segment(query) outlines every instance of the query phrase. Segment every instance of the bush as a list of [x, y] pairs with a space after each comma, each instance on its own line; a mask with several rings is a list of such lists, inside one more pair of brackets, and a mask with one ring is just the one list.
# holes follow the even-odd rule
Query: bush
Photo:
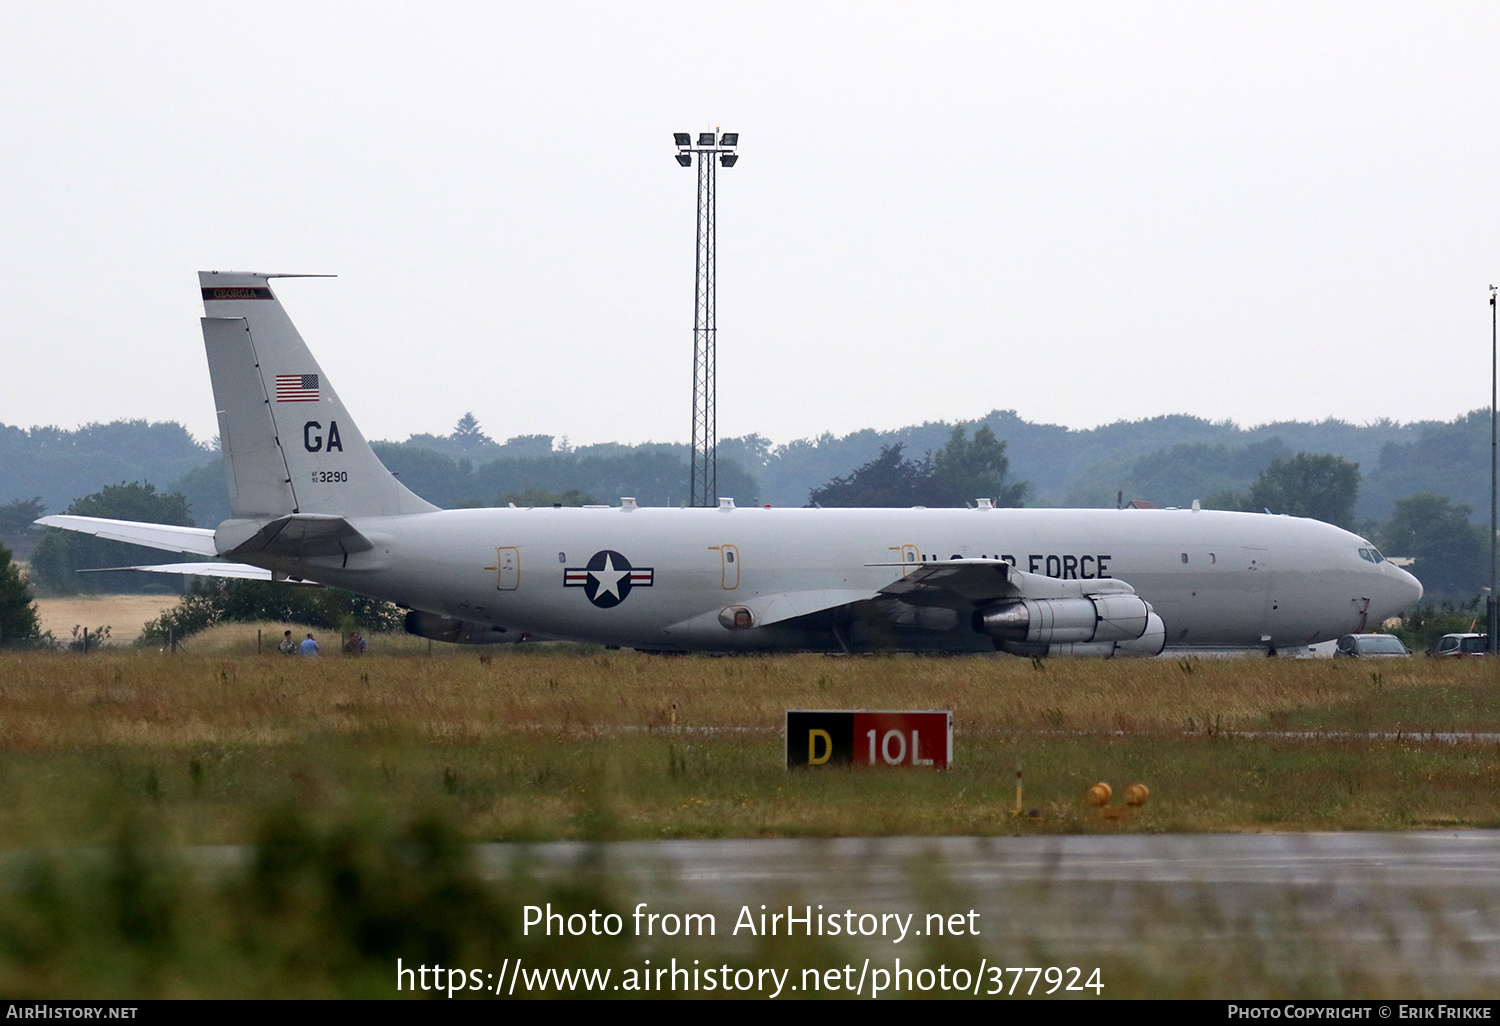
[[255, 622], [270, 621], [299, 624], [322, 629], [375, 633], [402, 630], [405, 614], [394, 605], [338, 589], [275, 582], [212, 578], [198, 580], [177, 606], [144, 626], [140, 642], [159, 645], [172, 637], [180, 640], [222, 622]]
[[112, 627], [108, 625], [97, 626], [91, 629], [80, 625], [74, 625], [71, 631], [71, 640], [66, 643], [66, 647], [69, 651], [80, 652], [96, 650], [102, 647], [108, 640], [112, 632]]
[[1486, 632], [1485, 611], [1478, 598], [1460, 606], [1445, 603], [1441, 606], [1423, 606], [1410, 611], [1402, 618], [1400, 626], [1391, 631], [1412, 651], [1421, 652], [1432, 646], [1446, 633]]
[[40, 635], [37, 609], [28, 583], [12, 560], [11, 553], [5, 546], [0, 545], [0, 644], [8, 644], [20, 641], [34, 641]]
[[[482, 878], [461, 833], [445, 819], [427, 815], [400, 827], [358, 818], [317, 825], [300, 812], [285, 810], [264, 815], [245, 867], [225, 868], [217, 885], [205, 883], [201, 865], [191, 867], [138, 820], [123, 825], [113, 845], [93, 857], [31, 856], [19, 864], [19, 882], [0, 908], [0, 988], [16, 998], [311, 997], [447, 997], [448, 975], [416, 978], [416, 969], [435, 965], [498, 968], [517, 956], [535, 968], [639, 964], [634, 937], [525, 936], [521, 929], [525, 902], [628, 913], [605, 888], [585, 881], [546, 885], [513, 870], [494, 884]], [[413, 971], [397, 992], [397, 959]], [[485, 996], [463, 987], [458, 997]]]

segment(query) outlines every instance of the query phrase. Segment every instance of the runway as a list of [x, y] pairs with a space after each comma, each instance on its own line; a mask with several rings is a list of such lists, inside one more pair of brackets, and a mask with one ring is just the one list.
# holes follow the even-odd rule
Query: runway
[[[914, 931], [931, 915], [976, 911], [979, 936], [963, 942], [1008, 966], [1111, 964], [1153, 979], [1208, 987], [1228, 971], [1243, 981], [1248, 995], [1276, 995], [1288, 984], [1316, 992], [1469, 997], [1500, 994], [1500, 831], [1463, 832], [957, 838], [792, 839], [483, 845], [477, 855], [487, 873], [500, 873], [522, 858], [542, 877], [602, 867], [625, 889], [629, 906], [644, 901], [652, 911], [713, 912], [722, 938], [746, 905], [755, 913], [823, 905], [822, 913], [915, 913]], [[885, 956], [908, 953], [931, 939], [860, 937], [861, 952]]]

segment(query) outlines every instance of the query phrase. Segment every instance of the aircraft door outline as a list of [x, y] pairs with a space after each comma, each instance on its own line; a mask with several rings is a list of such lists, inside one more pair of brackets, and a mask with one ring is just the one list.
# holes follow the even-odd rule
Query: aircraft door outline
[[904, 544], [899, 546], [889, 546], [888, 550], [899, 555], [897, 560], [902, 566], [902, 577], [906, 576], [910, 570], [915, 569], [920, 560], [918, 547], [913, 544]]
[[718, 545], [709, 548], [719, 552], [721, 565], [721, 589], [726, 590], [735, 590], [739, 586], [741, 561], [737, 546], [733, 544]]
[[1274, 597], [1270, 555], [1268, 548], [1257, 546], [1242, 546], [1241, 551], [1245, 567], [1244, 576], [1246, 583], [1245, 591], [1258, 597], [1260, 607], [1259, 614], [1263, 632], [1270, 628], [1271, 614], [1277, 605]]
[[518, 547], [511, 546], [497, 547], [497, 590], [515, 590], [519, 587], [520, 573], [520, 559]]

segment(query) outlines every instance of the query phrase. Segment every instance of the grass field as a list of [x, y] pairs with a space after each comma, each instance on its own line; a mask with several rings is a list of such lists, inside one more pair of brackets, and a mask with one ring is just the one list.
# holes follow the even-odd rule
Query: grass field
[[[1500, 744], [1492, 737], [1436, 741], [1430, 734], [1500, 734], [1500, 691], [1493, 666], [1481, 660], [1359, 662], [1338, 660], [1027, 660], [990, 658], [669, 657], [542, 646], [480, 653], [408, 639], [377, 639], [374, 655], [308, 661], [255, 652], [254, 629], [222, 627], [176, 654], [136, 650], [0, 655], [0, 782], [10, 798], [0, 810], [0, 846], [96, 843], [114, 828], [123, 809], [147, 808], [183, 843], [228, 843], [247, 839], [258, 810], [286, 802], [317, 816], [369, 805], [402, 816], [437, 807], [454, 815], [474, 840], [1007, 833], [1016, 831], [1405, 829], [1435, 826], [1500, 826]], [[950, 772], [785, 769], [780, 729], [786, 708], [941, 708], [955, 713], [955, 765]], [[1086, 787], [1097, 781], [1148, 784], [1153, 799], [1130, 823], [1101, 819], [1081, 801]], [[1029, 818], [1011, 818], [1016, 762], [1025, 764]]]
[[[1050, 660], [996, 658], [658, 657], [557, 645], [477, 651], [382, 636], [365, 657], [304, 660], [256, 650], [255, 630], [274, 641], [280, 625], [217, 627], [175, 654], [120, 646], [93, 653], [0, 653], [0, 840], [9, 889], [0, 909], [0, 991], [15, 997], [254, 996], [391, 996], [394, 959], [492, 967], [522, 955], [532, 967], [625, 967], [689, 951], [620, 940], [524, 938], [516, 933], [522, 902], [628, 909], [621, 881], [589, 874], [544, 885], [522, 875], [483, 881], [466, 859], [469, 840], [1031, 833], [1035, 832], [1398, 829], [1500, 825], [1500, 679], [1483, 660]], [[1240, 923], [1165, 902], [1150, 926], [1170, 942], [1130, 956], [1100, 955], [1110, 996], [1331, 997], [1470, 993], [1405, 973], [1398, 948], [1355, 955], [1340, 946], [1341, 922], [1307, 925], [1293, 907]], [[951, 771], [785, 770], [780, 726], [786, 708], [946, 708], [955, 711], [955, 765]], [[706, 945], [690, 955], [767, 965], [827, 965], [855, 955], [832, 943], [775, 942], [747, 953]], [[1084, 789], [1096, 781], [1148, 784], [1153, 798], [1135, 819], [1104, 818], [1083, 803]], [[247, 844], [250, 862], [210, 880], [174, 855], [178, 845]], [[1038, 965], [1022, 931], [1021, 941], [957, 952], [928, 944], [909, 952], [914, 965], [987, 955]], [[1029, 816], [1011, 817], [1015, 762], [1025, 762]], [[1432, 732], [1492, 735], [1441, 741]], [[1085, 943], [1068, 964], [1092, 958]]]
[[36, 603], [42, 632], [50, 631], [59, 640], [68, 640], [75, 626], [88, 628], [91, 633], [101, 626], [111, 626], [111, 639], [117, 643], [133, 641], [141, 632], [145, 624], [177, 604], [179, 595], [85, 595], [38, 599]]

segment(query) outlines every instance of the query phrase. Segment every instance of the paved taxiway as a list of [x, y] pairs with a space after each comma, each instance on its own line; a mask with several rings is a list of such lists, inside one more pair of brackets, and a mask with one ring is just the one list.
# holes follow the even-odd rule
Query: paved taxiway
[[[1428, 994], [1500, 994], [1500, 831], [1455, 832], [1201, 835], [1104, 835], [990, 838], [794, 839], [485, 845], [478, 848], [481, 865], [495, 874], [522, 858], [541, 874], [605, 865], [629, 902], [647, 901], [655, 911], [715, 912], [724, 936], [741, 906], [823, 905], [825, 910], [941, 912], [980, 911], [981, 947], [1012, 964], [1073, 965], [1109, 953], [1171, 977], [1198, 966], [1252, 960], [1251, 973], [1274, 979], [1355, 973], [1409, 981]], [[901, 953], [887, 942], [866, 941], [887, 954]]]

